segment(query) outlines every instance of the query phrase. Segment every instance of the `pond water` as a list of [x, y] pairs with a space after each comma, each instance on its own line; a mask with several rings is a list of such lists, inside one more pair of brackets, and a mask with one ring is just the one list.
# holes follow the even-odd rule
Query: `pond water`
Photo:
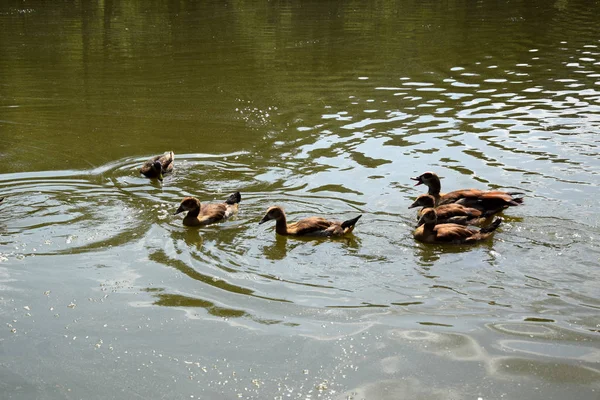
[[[0, 196], [6, 196], [0, 207], [0, 396], [4, 399], [236, 399], [596, 399], [600, 398], [600, 218], [597, 212], [600, 176], [600, 3], [589, 1], [351, 1], [347, 2], [147, 1], [52, 2], [6, 0], [0, 8]], [[504, 211], [504, 222], [491, 239], [472, 247], [424, 245], [413, 240], [415, 212], [406, 208], [423, 190], [408, 178], [429, 170], [442, 176], [443, 189], [501, 188], [526, 192], [525, 205]], [[352, 236], [334, 240], [304, 240], [275, 236], [272, 223], [258, 225], [267, 207], [282, 204], [291, 220], [313, 215], [344, 219], [363, 214]], [[243, 194], [239, 214], [229, 221], [199, 229], [183, 228], [180, 215], [172, 215], [184, 196], [194, 195], [204, 202], [223, 200], [237, 189]], [[142, 178], [137, 171], [144, 160], [170, 149], [176, 153], [176, 171], [161, 183]]]

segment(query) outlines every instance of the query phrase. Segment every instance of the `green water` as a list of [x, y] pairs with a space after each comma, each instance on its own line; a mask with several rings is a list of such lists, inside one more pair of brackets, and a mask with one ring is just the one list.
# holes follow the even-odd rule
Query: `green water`
[[[227, 2], [159, 1], [47, 2], [3, 1], [0, 12], [0, 196], [7, 196], [0, 207], [0, 399], [479, 399], [597, 399], [600, 391], [600, 265], [598, 200], [600, 176], [600, 4], [596, 1], [473, 1]], [[526, 192], [525, 205], [504, 211], [504, 223], [490, 240], [472, 247], [423, 246], [412, 239], [415, 212], [406, 208], [422, 190], [408, 178], [429, 170], [439, 173], [444, 191], [462, 188], [502, 188]], [[335, 240], [305, 240], [275, 236], [272, 224], [257, 225], [268, 206], [283, 205], [290, 220], [315, 215], [345, 220], [363, 214], [352, 236]], [[180, 215], [172, 215], [184, 196], [194, 195], [204, 202], [221, 201], [237, 189], [243, 194], [238, 216], [224, 223], [198, 229], [183, 228]], [[161, 184], [144, 178], [137, 172], [144, 160], [170, 149], [176, 153], [176, 171]]]

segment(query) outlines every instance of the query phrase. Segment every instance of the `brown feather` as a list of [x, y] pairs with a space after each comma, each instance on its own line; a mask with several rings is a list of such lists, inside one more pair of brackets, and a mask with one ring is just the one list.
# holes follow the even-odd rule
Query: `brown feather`
[[[460, 204], [454, 203], [439, 206], [435, 208], [437, 216], [437, 223], [455, 223], [463, 225], [478, 225], [485, 222], [487, 214], [484, 216], [483, 212], [475, 208], [466, 207]], [[423, 207], [417, 214], [417, 218], [421, 217], [424, 211], [428, 208], [433, 208], [435, 203], [434, 197], [428, 194], [421, 194], [409, 208], [413, 208], [419, 206]]]
[[[183, 225], [188, 226], [201, 226], [221, 221], [231, 217], [234, 213], [238, 211], [238, 203], [231, 204], [227, 203], [219, 203], [201, 204], [197, 198], [191, 197], [185, 197], [182, 201], [178, 210], [174, 213], [177, 214], [186, 210], [187, 213], [183, 220]], [[238, 193], [238, 198], [241, 200]]]
[[270, 220], [276, 220], [276, 233], [282, 235], [311, 236], [321, 236], [325, 237], [334, 236], [341, 236], [349, 233], [353, 231], [355, 224], [361, 216], [343, 222], [337, 221], [332, 221], [319, 217], [311, 217], [305, 218], [293, 223], [287, 224], [285, 213], [282, 207], [274, 206], [268, 209], [265, 215], [259, 223], [261, 224]]
[[441, 193], [441, 184], [438, 176], [432, 172], [426, 172], [418, 177], [410, 179], [418, 181], [417, 185], [424, 184], [428, 187], [428, 194], [434, 197], [436, 206], [454, 203], [458, 203], [468, 207], [479, 209], [489, 215], [497, 213], [510, 206], [516, 206], [523, 203], [523, 199], [515, 196], [523, 195], [523, 193], [498, 191], [497, 190], [489, 191], [485, 191], [477, 189], [466, 189], [458, 190], [447, 193]]
[[[140, 169], [140, 173], [144, 175], [149, 178], [159, 178], [160, 174], [164, 174], [172, 172], [174, 165], [174, 153], [170, 151], [163, 154], [155, 156], [151, 158], [144, 163]], [[161, 171], [153, 167], [156, 162], [160, 163], [161, 167]]]
[[437, 219], [436, 210], [432, 208], [425, 209], [421, 218], [420, 223], [413, 233], [414, 239], [427, 243], [471, 243], [488, 238], [492, 233], [500, 224], [502, 220], [498, 218], [488, 226], [479, 230], [452, 223], [437, 224]]
[[309, 218], [302, 219], [294, 223], [287, 224], [287, 228], [288, 234], [295, 235], [306, 235], [320, 231], [324, 231], [330, 228], [334, 222], [325, 219], [320, 217], [307, 217]]

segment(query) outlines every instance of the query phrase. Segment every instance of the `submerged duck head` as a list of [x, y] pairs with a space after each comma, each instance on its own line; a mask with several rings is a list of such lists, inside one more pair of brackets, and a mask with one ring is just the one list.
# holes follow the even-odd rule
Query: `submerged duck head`
[[433, 184], [438, 183], [439, 183], [439, 178], [435, 173], [428, 171], [416, 177], [411, 177], [410, 179], [415, 181], [418, 182], [414, 185], [417, 186], [423, 184], [424, 184], [429, 187]]
[[182, 201], [179, 207], [175, 213], [173, 214], [175, 215], [185, 211], [199, 210], [201, 205], [199, 200], [195, 198], [191, 197], [187, 197], [182, 200]]
[[432, 208], [426, 208], [423, 212], [416, 226], [420, 226], [424, 224], [431, 224], [431, 223], [435, 224], [437, 221], [437, 216], [436, 211]]
[[258, 224], [262, 224], [268, 221], [272, 220], [276, 220], [280, 219], [284, 217], [284, 213], [283, 209], [279, 206], [273, 206], [269, 208], [268, 209], [265, 215]]
[[424, 194], [417, 197], [417, 199], [407, 208], [422, 207], [434, 207], [435, 205], [435, 200], [433, 196], [426, 194]]

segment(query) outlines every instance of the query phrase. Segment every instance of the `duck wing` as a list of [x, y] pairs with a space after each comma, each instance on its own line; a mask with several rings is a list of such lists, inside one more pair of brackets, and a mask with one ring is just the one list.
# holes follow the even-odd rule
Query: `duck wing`
[[522, 196], [524, 193], [515, 192], [493, 191], [484, 191], [476, 189], [465, 189], [450, 192], [442, 195], [437, 205], [445, 205], [455, 203], [471, 208], [475, 208], [484, 212], [489, 215], [499, 212], [506, 207], [519, 205], [523, 203], [523, 198], [518, 196]]
[[162, 167], [163, 173], [172, 171], [174, 166], [174, 153], [171, 151], [157, 157], [157, 160], [160, 161]]
[[[309, 217], [287, 225], [287, 229], [289, 234], [300, 235], [310, 235], [319, 234], [328, 235], [325, 231], [329, 230], [335, 223], [320, 217]], [[332, 231], [335, 230], [335, 225]], [[341, 226], [338, 227], [341, 229]]]
[[457, 203], [461, 204], [467, 207], [475, 208], [481, 210], [489, 215], [499, 212], [510, 206], [517, 206], [523, 203], [523, 198], [519, 197], [514, 197], [514, 194], [500, 191], [490, 191], [488, 192], [484, 192], [477, 196], [473, 197], [465, 197], [458, 200]]
[[446, 193], [440, 196], [439, 203], [438, 201], [438, 206], [441, 205], [454, 203], [464, 198], [476, 198], [481, 195], [484, 191], [476, 189], [465, 189], [461, 190], [458, 190]]
[[441, 242], [461, 242], [465, 241], [475, 234], [477, 232], [464, 226], [456, 224], [450, 223], [445, 224], [439, 224], [434, 227], [433, 230], [435, 234], [436, 241]]
[[217, 203], [213, 204], [202, 204], [200, 211], [199, 219], [204, 220], [210, 220], [215, 221], [220, 220], [226, 217], [227, 209], [227, 205], [224, 203]]
[[471, 208], [455, 203], [440, 206], [436, 208], [436, 212], [438, 220], [442, 219], [448, 219], [454, 217], [460, 216], [473, 217], [478, 217], [482, 215], [482, 213], [479, 209]]

